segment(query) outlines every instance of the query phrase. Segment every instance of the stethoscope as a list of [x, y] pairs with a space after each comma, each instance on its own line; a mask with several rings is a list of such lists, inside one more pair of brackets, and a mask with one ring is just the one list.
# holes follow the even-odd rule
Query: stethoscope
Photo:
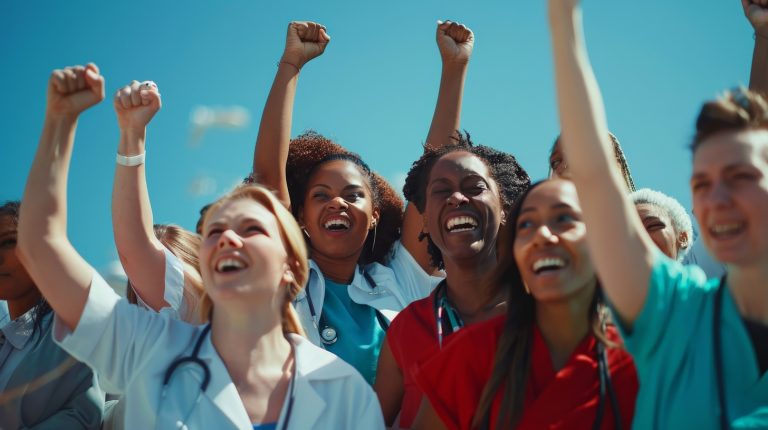
[[[599, 384], [599, 399], [597, 412], [593, 427], [594, 430], [599, 430], [602, 424], [605, 412], [605, 404], [606, 396], [610, 397], [611, 406], [614, 412], [614, 429], [621, 429], [621, 416], [617, 397], [612, 382], [607, 361], [607, 355], [604, 345], [598, 339], [596, 347], [596, 353], [598, 362]], [[442, 280], [435, 289], [434, 310], [437, 326], [437, 331], [438, 343], [441, 348], [443, 338], [459, 330], [464, 327], [464, 323], [458, 312], [450, 303], [445, 292], [447, 284], [445, 280]], [[447, 329], [444, 334], [444, 325]]]
[[[176, 421], [176, 428], [182, 430], [189, 429], [185, 423], [189, 418], [202, 398], [202, 394], [207, 390], [211, 377], [210, 370], [206, 363], [198, 356], [203, 342], [211, 329], [211, 325], [207, 324], [200, 333], [197, 339], [191, 355], [175, 359], [166, 370], [163, 379], [161, 395], [161, 407], [164, 402], [171, 381], [177, 369], [181, 366], [187, 364], [193, 364], [203, 371], [203, 379], [200, 385], [198, 394], [191, 408], [184, 415], [183, 419]], [[290, 421], [293, 406], [295, 397], [296, 361], [294, 357], [294, 362], [292, 376], [289, 385], [289, 398], [284, 421], [281, 429], [286, 430]]]
[[716, 292], [714, 310], [712, 331], [714, 339], [713, 345], [714, 349], [714, 358], [716, 374], [716, 379], [718, 399], [720, 407], [720, 427], [724, 430], [729, 428], [727, 405], [725, 399], [725, 384], [723, 368], [721, 328], [720, 325], [722, 313], [722, 304], [725, 287], [726, 275], [722, 275], [721, 279]]
[[[309, 288], [306, 288], [306, 295], [310, 312], [314, 328], [318, 330], [321, 340], [324, 345], [334, 345], [338, 340], [338, 332], [335, 328], [328, 324], [323, 314], [318, 318], [310, 293]], [[376, 283], [366, 270], [361, 268], [362, 275], [371, 287], [372, 292], [368, 294], [379, 294]], [[377, 320], [382, 330], [386, 332], [389, 326], [389, 322], [379, 310], [374, 308]]]

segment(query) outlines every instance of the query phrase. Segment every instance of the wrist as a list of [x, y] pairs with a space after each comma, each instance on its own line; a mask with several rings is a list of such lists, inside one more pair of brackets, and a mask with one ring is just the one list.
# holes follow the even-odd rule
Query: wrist
[[302, 66], [303, 68], [303, 63], [291, 59], [281, 58], [278, 62], [278, 70], [285, 70], [293, 72], [297, 74], [300, 73]]
[[756, 42], [760, 42], [764, 43], [768, 42], [768, 30], [762, 30], [760, 31], [756, 30], [753, 34], [753, 38]]
[[49, 126], [58, 127], [62, 127], [71, 126], [76, 124], [79, 116], [79, 114], [69, 113], [55, 112], [50, 110], [46, 112], [45, 121], [45, 125]]
[[469, 59], [463, 61], [443, 61], [442, 65], [442, 69], [444, 73], [463, 73], [468, 69]]

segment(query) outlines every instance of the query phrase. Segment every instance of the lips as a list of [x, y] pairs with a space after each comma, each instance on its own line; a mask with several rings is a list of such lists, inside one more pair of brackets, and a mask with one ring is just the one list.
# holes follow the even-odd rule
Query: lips
[[445, 228], [450, 233], [458, 233], [462, 232], [473, 231], [477, 229], [479, 225], [479, 222], [477, 218], [471, 215], [463, 214], [459, 214], [455, 215], [449, 216], [445, 223]]
[[222, 274], [226, 273], [227, 274], [240, 271], [248, 267], [248, 265], [243, 259], [236, 255], [229, 255], [220, 257], [216, 262], [215, 266], [215, 272]]
[[323, 224], [324, 228], [331, 231], [345, 231], [350, 229], [351, 223], [349, 219], [341, 216], [332, 216], [327, 218]]
[[552, 256], [545, 257], [540, 257], [534, 260], [531, 265], [531, 269], [534, 273], [538, 275], [547, 272], [551, 272], [559, 270], [566, 266], [566, 262], [563, 258]]
[[712, 237], [716, 239], [729, 239], [737, 236], [741, 234], [745, 229], [745, 223], [741, 222], [730, 222], [726, 223], [717, 223], [710, 225], [708, 229]]

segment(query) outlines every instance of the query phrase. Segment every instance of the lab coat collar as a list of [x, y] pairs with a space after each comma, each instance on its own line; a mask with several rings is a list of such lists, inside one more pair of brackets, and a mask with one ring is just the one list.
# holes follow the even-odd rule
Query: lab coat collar
[[[289, 424], [290, 429], [311, 428], [326, 408], [326, 401], [313, 387], [312, 382], [352, 377], [355, 370], [333, 355], [315, 346], [307, 339], [295, 334], [288, 334], [288, 340], [293, 344], [296, 367], [294, 402]], [[234, 428], [253, 428], [242, 401], [232, 401], [241, 398], [222, 360], [212, 345], [209, 333], [201, 346], [199, 356], [211, 369], [211, 379], [205, 395], [230, 421]], [[281, 413], [279, 429], [284, 421], [289, 399], [285, 399]]]

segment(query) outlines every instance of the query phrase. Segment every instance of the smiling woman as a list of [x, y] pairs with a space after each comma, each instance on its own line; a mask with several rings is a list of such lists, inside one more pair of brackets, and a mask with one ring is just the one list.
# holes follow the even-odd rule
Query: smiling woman
[[504, 286], [508, 299], [506, 318], [500, 317], [463, 330], [440, 353], [420, 364], [415, 375], [416, 382], [426, 395], [413, 429], [534, 429], [563, 427], [612, 429], [629, 428], [632, 418], [637, 387], [637, 379], [631, 357], [617, 345], [618, 334], [614, 327], [606, 327], [598, 283], [586, 243], [586, 230], [575, 188], [570, 182], [557, 179], [542, 182], [533, 186], [521, 198], [502, 229], [498, 243], [499, 263], [487, 283]]

